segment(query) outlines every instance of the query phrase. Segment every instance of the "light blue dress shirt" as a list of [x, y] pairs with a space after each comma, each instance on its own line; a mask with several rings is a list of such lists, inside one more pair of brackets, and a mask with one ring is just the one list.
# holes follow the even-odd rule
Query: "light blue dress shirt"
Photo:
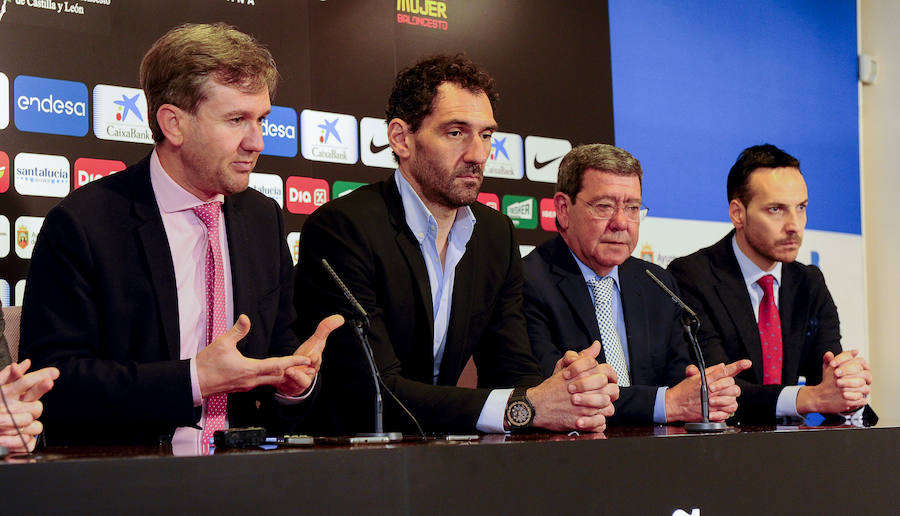
[[[612, 278], [614, 283], [613, 294], [611, 298], [611, 304], [612, 316], [629, 372], [631, 374], [630, 360], [628, 349], [627, 334], [622, 306], [618, 272], [618, 266], [615, 266], [607, 276]], [[663, 424], [667, 422], [665, 407], [665, 399], [666, 385], [658, 388], [654, 404], [653, 419], [654, 423]], [[592, 278], [599, 280], [603, 278], [583, 263], [573, 252], [572, 254], [584, 278], [586, 286], [592, 305], [595, 301], [589, 282]]]
[[[402, 201], [406, 222], [417, 240], [424, 258], [428, 274], [433, 306], [433, 383], [437, 383], [449, 325], [455, 276], [455, 269], [465, 252], [466, 246], [472, 235], [476, 221], [471, 209], [467, 206], [459, 208], [448, 238], [448, 245], [445, 261], [442, 265], [436, 240], [438, 227], [436, 220], [398, 168], [394, 175]], [[476, 426], [480, 432], [504, 432], [503, 421], [506, 404], [513, 389], [498, 389], [491, 392], [483, 408]]]

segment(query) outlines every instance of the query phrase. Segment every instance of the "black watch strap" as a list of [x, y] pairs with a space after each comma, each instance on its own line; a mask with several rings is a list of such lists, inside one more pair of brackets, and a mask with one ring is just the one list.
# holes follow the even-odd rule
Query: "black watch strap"
[[519, 430], [529, 428], [533, 423], [536, 413], [535, 408], [526, 396], [527, 388], [524, 387], [515, 388], [507, 403], [505, 414], [505, 420], [511, 431]]

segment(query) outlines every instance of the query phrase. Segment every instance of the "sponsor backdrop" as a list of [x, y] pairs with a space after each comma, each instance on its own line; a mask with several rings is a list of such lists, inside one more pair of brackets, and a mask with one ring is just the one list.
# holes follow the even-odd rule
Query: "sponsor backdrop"
[[253, 34], [272, 50], [283, 78], [264, 128], [265, 147], [250, 186], [275, 199], [285, 210], [289, 246], [296, 259], [300, 229], [307, 215], [329, 200], [389, 175], [394, 166], [385, 135], [384, 107], [395, 73], [421, 56], [438, 52], [465, 52], [495, 76], [502, 96], [495, 113], [502, 131], [495, 134], [480, 201], [512, 217], [524, 253], [554, 234], [552, 197], [559, 158], [574, 145], [593, 142], [617, 143], [633, 152], [646, 165], [645, 200], [651, 211], [635, 254], [665, 265], [670, 259], [717, 240], [727, 229], [723, 177], [740, 148], [769, 139], [801, 157], [811, 189], [810, 234], [800, 258], [821, 263], [836, 294], [847, 334], [864, 341], [862, 289], [855, 57], [855, 2], [779, 2], [768, 0], [745, 7], [698, 0], [680, 3], [527, 0], [484, 2], [425, 0], [158, 0], [150, 3], [119, 0], [0, 0], [0, 163], [0, 299], [6, 304], [20, 304], [30, 256], [46, 212], [70, 191], [140, 159], [152, 150], [145, 97], [138, 87], [138, 66], [143, 53], [158, 36], [179, 23], [225, 21]]

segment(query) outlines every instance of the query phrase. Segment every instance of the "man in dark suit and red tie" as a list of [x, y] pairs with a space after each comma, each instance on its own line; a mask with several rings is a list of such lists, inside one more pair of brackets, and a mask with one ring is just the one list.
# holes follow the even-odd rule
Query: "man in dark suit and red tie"
[[99, 443], [144, 444], [169, 443], [187, 453], [204, 450], [213, 431], [228, 426], [265, 426], [271, 433], [289, 432], [307, 409], [304, 400], [314, 386], [327, 333], [341, 324], [340, 315], [326, 319], [302, 346], [293, 332], [292, 262], [286, 245], [282, 213], [277, 203], [248, 187], [249, 177], [263, 148], [261, 123], [269, 112], [278, 74], [271, 53], [252, 38], [224, 24], [179, 26], [160, 38], [145, 55], [141, 67], [141, 84], [149, 103], [148, 121], [156, 144], [152, 153], [136, 165], [76, 190], [49, 212], [36, 245], [28, 277], [22, 316], [22, 353], [40, 367], [53, 365], [61, 371], [55, 388], [44, 396], [47, 444]]
[[[842, 350], [837, 310], [819, 268], [795, 262], [806, 225], [807, 189], [797, 159], [773, 145], [760, 145], [744, 149], [729, 172], [727, 183], [730, 217], [735, 229], [717, 243], [671, 263], [668, 268], [677, 280], [684, 298], [700, 315], [700, 341], [707, 361], [723, 361], [750, 358], [754, 366], [738, 376], [736, 381], [742, 390], [737, 419], [744, 422], [771, 422], [779, 418], [802, 416], [810, 413], [849, 414], [867, 406], [872, 378], [867, 362], [854, 350]], [[807, 378], [805, 386], [797, 386], [799, 376]]]
[[[630, 256], [637, 244], [639, 225], [645, 213], [641, 200], [643, 171], [638, 160], [625, 150], [604, 143], [575, 147], [561, 160], [554, 199], [559, 235], [535, 249], [525, 260], [525, 312], [531, 346], [544, 375], [551, 375], [557, 361], [568, 352], [579, 352], [595, 341], [603, 341], [603, 359], [616, 370], [620, 392], [610, 424], [670, 423], [702, 420], [699, 370], [690, 364], [688, 349], [680, 322], [680, 308], [645, 274], [648, 269], [676, 292], [675, 280], [659, 266]], [[719, 364], [707, 368], [710, 391], [710, 420], [723, 421], [735, 411], [740, 390], [734, 383], [733, 376], [751, 365], [748, 360], [737, 360], [729, 365]]]

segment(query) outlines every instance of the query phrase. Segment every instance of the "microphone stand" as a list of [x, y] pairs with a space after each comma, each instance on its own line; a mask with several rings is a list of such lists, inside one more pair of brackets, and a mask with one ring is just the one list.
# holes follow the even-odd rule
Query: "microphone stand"
[[696, 312], [689, 307], [653, 274], [649, 270], [645, 269], [646, 274], [663, 290], [668, 294], [671, 298], [682, 310], [681, 319], [684, 335], [691, 343], [697, 358], [701, 379], [700, 385], [702, 422], [687, 422], [683, 425], [686, 431], [694, 433], [701, 433], [722, 432], [728, 428], [725, 422], [713, 422], [709, 420], [709, 409], [707, 376], [705, 371], [706, 367], [704, 357], [696, 335], [700, 325], [699, 318]]
[[375, 433], [359, 433], [354, 437], [350, 438], [350, 443], [385, 443], [402, 440], [402, 433], [396, 432], [383, 432], [383, 403], [378, 370], [374, 360], [374, 355], [367, 336], [369, 325], [367, 314], [346, 286], [340, 279], [324, 258], [321, 262], [332, 278], [358, 313], [360, 317], [349, 320], [362, 348], [372, 376], [375, 390]]

